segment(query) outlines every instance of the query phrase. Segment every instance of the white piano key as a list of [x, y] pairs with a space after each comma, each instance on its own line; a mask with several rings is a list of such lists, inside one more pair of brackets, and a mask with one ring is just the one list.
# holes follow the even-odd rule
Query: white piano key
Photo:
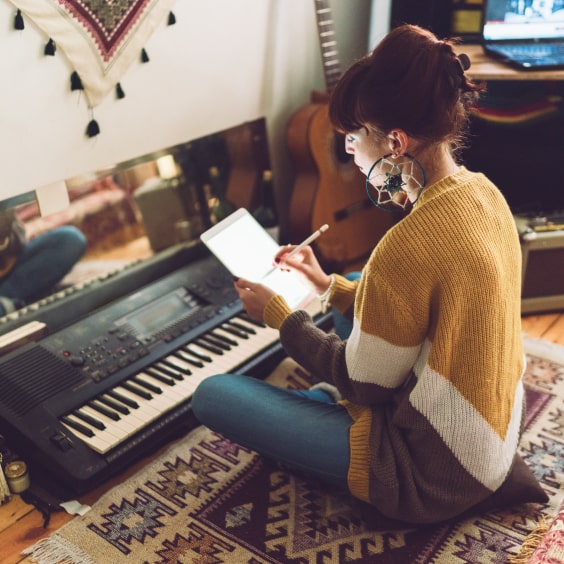
[[123, 439], [132, 435], [136, 431], [136, 427], [131, 420], [124, 417], [117, 421], [114, 420], [100, 413], [90, 406], [86, 405], [81, 408], [81, 410], [103, 422], [107, 429], [102, 434], [111, 433]]
[[119, 444], [120, 440], [119, 438], [111, 435], [107, 435], [101, 436], [96, 434], [96, 429], [85, 423], [72, 415], [68, 415], [67, 418], [72, 421], [77, 422], [81, 425], [88, 428], [95, 433], [90, 437], [84, 435], [71, 426], [63, 422], [63, 423], [74, 435], [78, 437], [98, 453], [104, 454]]

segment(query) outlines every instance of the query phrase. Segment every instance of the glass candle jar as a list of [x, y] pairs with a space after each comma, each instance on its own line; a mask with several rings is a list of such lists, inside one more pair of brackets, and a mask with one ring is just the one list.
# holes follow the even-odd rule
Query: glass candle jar
[[4, 470], [7, 483], [12, 493], [20, 493], [26, 490], [30, 484], [29, 476], [25, 462], [21, 461], [14, 461], [7, 464]]

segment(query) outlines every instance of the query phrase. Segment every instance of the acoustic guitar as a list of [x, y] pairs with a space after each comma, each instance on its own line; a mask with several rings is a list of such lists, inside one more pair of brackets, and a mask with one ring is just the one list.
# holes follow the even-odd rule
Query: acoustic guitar
[[343, 135], [336, 132], [330, 122], [328, 114], [328, 100], [341, 75], [334, 25], [328, 0], [314, 0], [325, 81], [326, 93], [312, 92], [310, 103], [300, 109], [291, 117], [287, 129], [287, 143], [296, 174], [291, 196], [288, 223], [289, 240], [301, 241], [326, 222], [331, 228], [315, 244], [317, 256], [324, 267], [345, 271], [349, 265], [363, 264], [384, 233], [397, 221], [397, 216], [376, 207], [369, 201], [365, 189], [365, 178], [354, 164], [352, 157], [345, 152]]

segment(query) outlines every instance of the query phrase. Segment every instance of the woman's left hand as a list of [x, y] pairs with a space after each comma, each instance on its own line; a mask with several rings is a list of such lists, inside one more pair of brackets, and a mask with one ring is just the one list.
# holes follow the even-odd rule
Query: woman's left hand
[[276, 293], [269, 288], [261, 284], [253, 282], [240, 278], [234, 282], [235, 289], [238, 293], [241, 300], [246, 311], [250, 317], [258, 321], [263, 322], [264, 309], [267, 303]]

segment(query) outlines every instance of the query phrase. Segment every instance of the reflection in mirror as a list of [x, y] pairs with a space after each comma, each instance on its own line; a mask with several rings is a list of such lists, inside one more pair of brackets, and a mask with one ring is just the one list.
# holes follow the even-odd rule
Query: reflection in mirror
[[4, 332], [1, 323], [8, 327], [15, 318], [30, 316], [44, 304], [65, 296], [131, 265], [152, 257], [173, 247], [197, 241], [200, 234], [234, 208], [244, 207], [252, 211], [258, 206], [262, 175], [270, 167], [265, 118], [259, 119], [124, 162], [66, 180], [71, 205], [63, 211], [43, 217], [32, 193], [1, 202], [0, 210], [8, 207], [24, 225], [27, 238], [31, 240], [62, 225], [74, 225], [86, 236], [87, 248], [82, 258], [50, 294], [33, 304], [27, 304], [14, 313], [0, 318], [0, 334]]

